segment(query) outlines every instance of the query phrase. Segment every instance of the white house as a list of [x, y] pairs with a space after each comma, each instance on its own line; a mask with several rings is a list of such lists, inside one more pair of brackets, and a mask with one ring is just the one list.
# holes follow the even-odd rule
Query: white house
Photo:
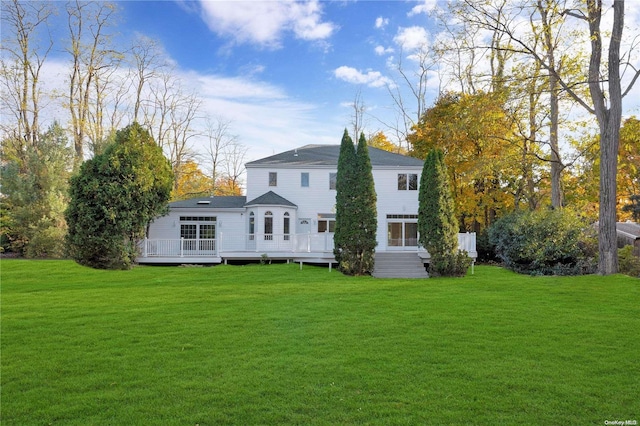
[[[335, 222], [335, 190], [339, 145], [308, 145], [245, 164], [247, 176], [246, 196], [196, 198], [171, 203], [169, 214], [150, 223], [147, 237], [141, 244], [140, 263], [210, 263], [267, 258], [312, 263], [335, 263], [333, 252], [333, 233]], [[418, 246], [417, 220], [419, 178], [424, 164], [421, 160], [370, 147], [369, 152], [377, 196], [377, 222], [376, 275], [397, 275], [397, 272], [383, 270], [394, 266], [407, 271], [412, 268], [415, 276], [426, 276], [423, 263], [428, 262], [429, 254]], [[476, 258], [475, 234], [459, 234], [460, 246]]]

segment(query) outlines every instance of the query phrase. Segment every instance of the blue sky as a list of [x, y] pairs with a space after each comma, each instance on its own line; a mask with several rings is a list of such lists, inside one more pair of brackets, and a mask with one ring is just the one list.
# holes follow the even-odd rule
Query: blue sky
[[[394, 122], [397, 116], [388, 88], [401, 80], [393, 65], [401, 57], [408, 72], [416, 63], [409, 56], [421, 47], [430, 47], [440, 34], [432, 13], [445, 5], [443, 0], [411, 0], [359, 1], [355, 0], [309, 1], [276, 0], [230, 1], [194, 0], [157, 0], [153, 1], [117, 1], [120, 15], [117, 22], [118, 41], [124, 50], [136, 35], [143, 35], [158, 41], [174, 65], [174, 72], [182, 81], [185, 88], [198, 94], [202, 100], [201, 115], [221, 118], [231, 123], [229, 131], [249, 149], [246, 162], [311, 143], [339, 144], [344, 129], [351, 127], [353, 110], [350, 106], [358, 93], [365, 108], [364, 132], [369, 134], [382, 130], [395, 142], [393, 133], [386, 125]], [[640, 40], [640, 0], [627, 1], [625, 21], [632, 31], [625, 30], [625, 40]], [[57, 58], [48, 75], [48, 84], [64, 89], [63, 81], [68, 77], [69, 57], [59, 48]], [[428, 76], [426, 103], [432, 105], [441, 89], [458, 89], [447, 83], [446, 76], [433, 71]], [[623, 115], [640, 114], [640, 81], [623, 104]], [[191, 141], [194, 152], [202, 152], [204, 141], [196, 137]], [[415, 101], [405, 92], [406, 100], [410, 101], [408, 109], [414, 109]], [[640, 69], [639, 52], [634, 52], [634, 65]], [[610, 28], [610, 12], [603, 21], [603, 28]], [[61, 18], [59, 31], [65, 33], [65, 21]]]
[[[378, 119], [387, 121], [392, 113], [392, 103], [385, 85], [392, 82], [387, 62], [398, 49], [399, 37], [410, 27], [421, 27], [422, 31], [404, 36], [407, 43], [429, 42], [426, 30], [434, 25], [425, 12], [433, 8], [432, 1], [330, 1], [299, 3], [275, 1], [231, 2], [209, 1], [128, 1], [118, 3], [123, 19], [121, 32], [125, 34], [141, 33], [159, 41], [187, 79], [210, 79], [204, 94], [209, 100], [209, 112], [223, 116], [232, 121], [232, 130], [240, 136], [240, 141], [251, 148], [248, 157], [252, 159], [309, 143], [339, 143], [344, 129], [350, 126], [352, 111], [344, 104], [352, 103], [358, 91], [367, 109], [366, 133], [385, 129]], [[264, 130], [264, 139], [259, 138], [261, 126]], [[267, 113], [267, 122], [258, 114]]]

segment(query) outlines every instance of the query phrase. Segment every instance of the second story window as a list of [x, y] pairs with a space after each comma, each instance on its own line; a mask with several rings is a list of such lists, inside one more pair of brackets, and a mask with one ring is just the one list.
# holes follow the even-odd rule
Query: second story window
[[301, 173], [301, 187], [309, 187], [309, 174], [308, 172], [305, 172]]
[[269, 172], [269, 186], [275, 187], [276, 185], [277, 187], [277, 172]]
[[338, 173], [330, 173], [329, 176], [329, 189], [332, 190], [336, 190], [337, 174]]
[[398, 190], [418, 190], [418, 174], [398, 174]]

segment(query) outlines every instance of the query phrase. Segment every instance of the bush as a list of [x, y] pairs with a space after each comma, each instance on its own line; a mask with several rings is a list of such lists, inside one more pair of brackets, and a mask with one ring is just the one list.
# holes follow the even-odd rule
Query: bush
[[473, 260], [468, 256], [468, 252], [460, 249], [456, 254], [452, 255], [450, 254], [444, 255], [433, 255], [430, 261], [429, 268], [429, 272], [430, 276], [435, 276], [460, 277], [465, 276]]
[[489, 230], [489, 241], [496, 246], [496, 253], [506, 267], [520, 273], [528, 273], [534, 275], [576, 275], [596, 272], [596, 250], [597, 245], [593, 229], [581, 222], [577, 215], [568, 210], [545, 210], [533, 212], [515, 212], [497, 221]]
[[635, 256], [633, 253], [633, 246], [627, 245], [622, 248], [618, 250], [618, 260], [619, 272], [631, 276], [640, 278], [640, 257]]

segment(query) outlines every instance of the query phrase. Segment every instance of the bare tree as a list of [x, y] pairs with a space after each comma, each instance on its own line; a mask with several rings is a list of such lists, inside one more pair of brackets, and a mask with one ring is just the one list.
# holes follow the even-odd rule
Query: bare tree
[[166, 69], [165, 59], [160, 47], [155, 40], [140, 34], [136, 39], [130, 53], [133, 67], [131, 73], [130, 80], [134, 88], [133, 115], [133, 121], [138, 121], [145, 88]]
[[141, 104], [141, 108], [144, 118], [144, 124], [149, 128], [152, 135], [157, 144], [162, 147], [166, 156], [170, 161], [176, 175], [176, 185], [180, 178], [181, 168], [186, 161], [195, 158], [189, 142], [198, 135], [195, 126], [201, 104], [201, 101], [195, 93], [186, 93], [177, 78], [166, 70], [155, 83], [150, 86], [151, 100], [148, 104]]
[[[427, 108], [426, 97], [429, 73], [435, 69], [435, 62], [427, 46], [423, 45], [407, 57], [414, 62], [416, 66], [407, 68], [404, 63], [404, 52], [402, 47], [397, 61], [393, 67], [398, 77], [394, 83], [387, 85], [387, 90], [393, 102], [396, 113], [396, 123], [383, 123], [392, 130], [398, 139], [398, 144], [407, 143], [407, 138], [413, 127], [420, 119]], [[410, 96], [405, 95], [404, 89], [408, 91]]]
[[366, 109], [364, 102], [362, 99], [362, 94], [360, 88], [355, 93], [353, 101], [350, 105], [351, 109], [352, 107], [351, 123], [353, 131], [353, 137], [355, 141], [359, 137], [360, 133], [364, 131], [364, 116]]
[[248, 151], [248, 147], [237, 141], [235, 141], [229, 145], [225, 151], [225, 158], [224, 163], [225, 171], [225, 175], [223, 179], [227, 179], [230, 184], [229, 187], [233, 194], [240, 194], [242, 191], [242, 184], [241, 177], [244, 170], [245, 157]]
[[87, 137], [92, 97], [97, 101], [94, 95], [97, 80], [104, 71], [116, 66], [120, 55], [110, 47], [109, 25], [112, 25], [115, 16], [116, 8], [113, 3], [101, 2], [82, 2], [75, 0], [67, 4], [68, 26], [70, 41], [67, 51], [71, 55], [72, 65], [69, 80], [68, 108], [71, 116], [71, 128], [75, 152], [76, 167], [84, 160], [84, 147]]
[[53, 46], [51, 35], [47, 32], [42, 47], [38, 43], [39, 37], [47, 27], [48, 20], [53, 11], [49, 3], [33, 2], [2, 1], [1, 12], [3, 29], [1, 67], [3, 91], [1, 91], [2, 113], [13, 117], [15, 121], [10, 124], [4, 129], [6, 136], [16, 144], [16, 153], [25, 153], [25, 148], [36, 149], [40, 130], [39, 118], [41, 107], [40, 100], [42, 94], [40, 80], [40, 73], [47, 57]]
[[216, 194], [217, 181], [219, 177], [221, 168], [225, 167], [226, 153], [229, 148], [233, 148], [238, 140], [238, 136], [231, 134], [230, 130], [231, 126], [231, 121], [227, 120], [220, 116], [213, 118], [208, 116], [205, 120], [207, 143], [206, 149], [208, 168], [210, 169], [211, 189], [212, 196]]

